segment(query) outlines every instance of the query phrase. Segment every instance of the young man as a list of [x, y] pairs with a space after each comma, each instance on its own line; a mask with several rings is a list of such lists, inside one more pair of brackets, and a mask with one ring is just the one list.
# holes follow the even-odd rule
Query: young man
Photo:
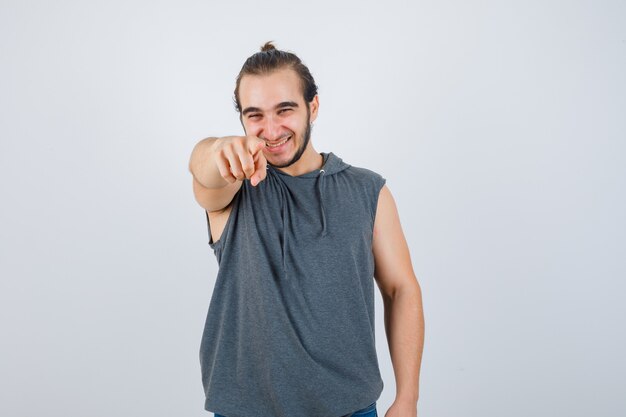
[[374, 277], [383, 297], [386, 333], [395, 375], [396, 397], [385, 417], [416, 417], [424, 333], [424, 323], [420, 287], [415, 276], [393, 198], [382, 176], [368, 169], [351, 166], [333, 153], [316, 152], [311, 141], [311, 128], [318, 115], [319, 103], [317, 88], [308, 69], [295, 54], [278, 50], [269, 42], [247, 60], [236, 80], [235, 103], [246, 135], [204, 139], [194, 146], [189, 164], [196, 201], [205, 209], [210, 245], [216, 256], [219, 268], [200, 347], [202, 381], [206, 396], [205, 409], [226, 417], [308, 417], [377, 416], [376, 403], [384, 386], [379, 370], [375, 344]]

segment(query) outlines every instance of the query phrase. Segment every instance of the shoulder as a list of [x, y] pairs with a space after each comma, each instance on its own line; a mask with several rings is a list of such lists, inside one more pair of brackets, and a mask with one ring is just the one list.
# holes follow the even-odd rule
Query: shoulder
[[376, 216], [377, 208], [379, 204], [380, 197], [383, 196], [386, 182], [386, 178], [376, 171], [363, 167], [351, 166], [341, 172], [348, 180], [349, 185], [351, 189], [350, 195], [357, 200], [362, 201], [367, 208], [373, 222]]
[[363, 186], [370, 187], [376, 192], [380, 191], [380, 189], [384, 186], [386, 182], [386, 178], [382, 175], [374, 170], [363, 167], [353, 166], [351, 166], [343, 171], [343, 172], [357, 183]]

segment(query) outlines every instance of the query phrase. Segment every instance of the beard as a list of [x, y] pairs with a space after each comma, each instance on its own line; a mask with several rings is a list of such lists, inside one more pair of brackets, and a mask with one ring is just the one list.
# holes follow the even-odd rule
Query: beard
[[284, 168], [289, 166], [293, 164], [299, 160], [304, 152], [310, 140], [311, 132], [312, 129], [310, 121], [310, 111], [307, 107], [307, 115], [306, 128], [303, 137], [302, 144], [298, 148], [293, 157], [288, 162], [281, 164], [273, 164], [267, 161], [268, 164], [274, 167], [280, 168]]

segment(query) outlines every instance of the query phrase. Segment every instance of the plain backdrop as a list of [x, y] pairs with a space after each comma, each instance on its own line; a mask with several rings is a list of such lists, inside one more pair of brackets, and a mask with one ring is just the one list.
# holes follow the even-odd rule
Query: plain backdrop
[[[0, 5], [0, 413], [3, 417], [206, 416], [198, 357], [200, 340], [218, 265], [209, 246], [204, 211], [194, 200], [188, 162], [193, 145], [204, 137], [243, 133], [232, 102], [235, 78], [245, 59], [268, 40], [301, 56], [319, 84], [320, 112], [312, 137], [317, 151], [333, 152], [352, 165], [369, 168], [384, 176], [395, 199], [423, 295], [426, 329], [418, 416], [431, 417], [617, 416], [626, 412], [625, 258], [626, 4], [621, 1], [334, 1], [330, 2], [246, 1], [4, 1]], [[385, 387], [377, 407], [382, 417], [395, 397], [395, 383], [384, 331], [382, 300], [376, 289], [377, 345]]]

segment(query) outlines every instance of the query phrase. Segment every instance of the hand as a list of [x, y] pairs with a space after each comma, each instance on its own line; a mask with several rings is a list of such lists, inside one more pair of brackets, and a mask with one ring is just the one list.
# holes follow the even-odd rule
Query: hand
[[410, 401], [403, 401], [396, 399], [387, 411], [383, 417], [417, 417], [417, 406], [416, 402]]
[[266, 178], [266, 172], [267, 162], [262, 150], [265, 146], [265, 141], [255, 136], [229, 136], [217, 139], [214, 145], [215, 158], [218, 169], [223, 178], [230, 183], [247, 178], [250, 179], [252, 185], [255, 186]]

